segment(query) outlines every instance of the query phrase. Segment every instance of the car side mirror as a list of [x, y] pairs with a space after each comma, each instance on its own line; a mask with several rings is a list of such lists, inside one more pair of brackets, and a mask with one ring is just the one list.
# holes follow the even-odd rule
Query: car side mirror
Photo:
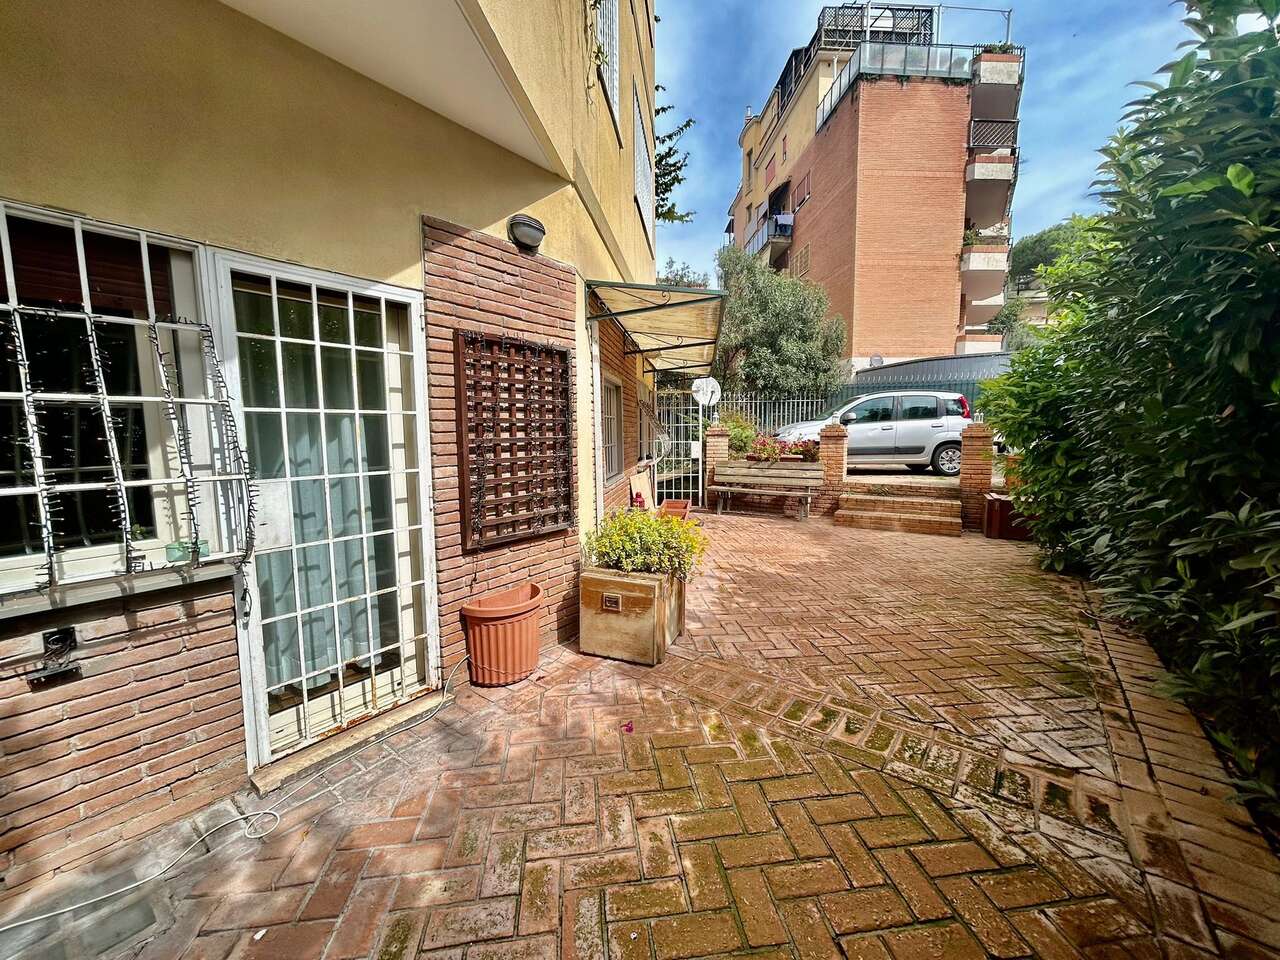
[[848, 412], [842, 416], [841, 421], [842, 425], [847, 425], [857, 420], [857, 414], [853, 412]]

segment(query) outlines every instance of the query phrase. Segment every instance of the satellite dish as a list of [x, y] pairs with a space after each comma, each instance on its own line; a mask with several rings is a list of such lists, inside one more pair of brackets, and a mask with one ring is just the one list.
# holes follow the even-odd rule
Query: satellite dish
[[708, 406], [715, 405], [721, 397], [721, 386], [713, 377], [703, 377], [695, 380], [692, 385], [693, 396], [700, 406]]
[[884, 358], [879, 353], [871, 355], [869, 365], [873, 368], [882, 366], [884, 363]]

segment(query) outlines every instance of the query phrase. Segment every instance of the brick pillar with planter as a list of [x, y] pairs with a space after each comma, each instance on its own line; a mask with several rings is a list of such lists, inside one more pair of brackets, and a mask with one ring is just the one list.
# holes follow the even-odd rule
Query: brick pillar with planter
[[992, 443], [993, 431], [987, 423], [974, 422], [962, 432], [961, 466], [959, 475], [963, 528], [969, 530], [981, 530], [986, 495], [992, 488], [993, 461], [994, 455]]
[[831, 423], [824, 426], [820, 433], [819, 461], [822, 465], [824, 483], [814, 500], [811, 512], [818, 515], [828, 515], [834, 513], [838, 506], [843, 491], [847, 473], [847, 433], [845, 427], [837, 423]]
[[717, 425], [711, 425], [706, 430], [704, 434], [703, 464], [704, 476], [704, 491], [713, 481], [715, 464], [729, 460], [729, 430], [725, 427]]

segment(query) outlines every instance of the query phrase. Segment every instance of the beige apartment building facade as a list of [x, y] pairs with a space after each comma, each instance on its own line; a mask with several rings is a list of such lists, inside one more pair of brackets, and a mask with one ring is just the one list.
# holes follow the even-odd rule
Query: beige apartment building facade
[[999, 351], [1001, 337], [988, 334], [985, 326], [1002, 305], [1009, 246], [1009, 213], [1017, 172], [1017, 120], [1023, 73], [1023, 51], [1005, 42], [978, 47], [940, 43], [936, 35], [945, 6], [847, 4], [823, 7], [811, 42], [791, 53], [762, 110], [748, 113], [741, 132], [742, 176], [726, 230], [734, 244], [768, 260], [771, 265], [824, 287], [833, 313], [846, 321], [846, 356], [851, 371], [872, 365], [942, 355]]
[[581, 539], [639, 468], [655, 368], [706, 361], [696, 349], [666, 357], [650, 311], [626, 308], [655, 297], [653, 0], [388, 0], [372, 6], [347, 0], [132, 0], [121, 4], [15, 2], [0, 5], [6, 84], [0, 108], [0, 411], [5, 535], [0, 538], [0, 680], [0, 915], [23, 907], [43, 884], [230, 793], [279, 760], [317, 750], [332, 735], [430, 700], [465, 649], [460, 607], [467, 599], [532, 578], [544, 587], [543, 644], [575, 637]]

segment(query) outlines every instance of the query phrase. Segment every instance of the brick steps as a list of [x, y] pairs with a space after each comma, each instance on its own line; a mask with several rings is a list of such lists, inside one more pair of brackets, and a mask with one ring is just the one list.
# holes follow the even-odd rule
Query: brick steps
[[958, 485], [892, 479], [887, 481], [863, 480], [847, 483], [834, 518], [836, 524], [851, 527], [951, 536], [960, 536], [962, 529], [962, 505]]
[[849, 496], [903, 497], [912, 498], [923, 498], [960, 501], [960, 486], [955, 483], [930, 482], [926, 481], [856, 479], [847, 481], [844, 486], [844, 495]]
[[961, 501], [937, 497], [897, 496], [891, 497], [866, 494], [846, 494], [840, 498], [840, 510], [870, 513], [891, 513], [953, 518], [961, 518]]
[[834, 521], [838, 525], [860, 528], [950, 536], [960, 536], [962, 531], [962, 521], [958, 514], [954, 517], [934, 516], [919, 514], [849, 510], [841, 509], [834, 514]]

